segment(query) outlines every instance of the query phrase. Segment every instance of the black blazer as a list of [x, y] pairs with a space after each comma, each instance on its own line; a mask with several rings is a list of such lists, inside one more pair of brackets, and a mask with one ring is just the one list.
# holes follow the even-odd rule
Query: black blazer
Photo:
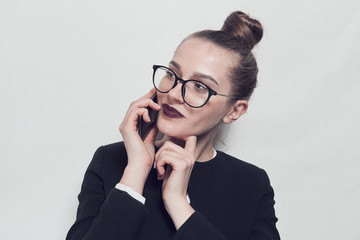
[[157, 240], [182, 239], [186, 240], [193, 239], [235, 240], [246, 239], [280, 239], [276, 226], [277, 220], [274, 209], [274, 194], [267, 175], [265, 171], [255, 166], [218, 151], [215, 158], [207, 162], [196, 162], [188, 186], [188, 193], [192, 206], [196, 212], [176, 231], [172, 221], [164, 207], [161, 195], [161, 181], [157, 180], [156, 169], [151, 171], [144, 187], [143, 195], [146, 199], [145, 205], [134, 199], [127, 193], [114, 188], [120, 180], [127, 163], [127, 155], [123, 142], [100, 147], [96, 152], [86, 172], [79, 196], [79, 203], [76, 220], [67, 235], [67, 240], [91, 239], [122, 239]]

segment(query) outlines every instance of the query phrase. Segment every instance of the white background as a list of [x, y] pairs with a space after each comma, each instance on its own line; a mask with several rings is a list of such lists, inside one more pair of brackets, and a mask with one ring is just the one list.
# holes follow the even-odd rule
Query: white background
[[216, 1], [162, 0], [142, 1], [18, 0], [0, 0], [0, 123], [0, 239], [63, 239], [75, 218], [78, 194], [84, 173], [97, 146], [122, 140], [117, 129], [130, 102], [146, 93], [151, 86], [151, 65], [156, 64], [167, 64], [180, 40], [194, 31], [210, 28], [219, 29], [227, 15], [234, 10], [241, 10], [260, 20], [265, 30], [263, 39], [254, 50], [259, 64], [259, 84], [251, 101], [248, 113], [231, 127], [222, 149], [235, 156], [264, 168], [268, 173], [275, 191], [276, 212], [279, 219], [278, 228], [283, 239], [301, 240], [306, 239], [360, 239], [360, 155], [359, 151], [360, 89], [359, 73], [360, 61], [360, 2], [356, 0], [340, 1], [294, 1], [280, 0]]

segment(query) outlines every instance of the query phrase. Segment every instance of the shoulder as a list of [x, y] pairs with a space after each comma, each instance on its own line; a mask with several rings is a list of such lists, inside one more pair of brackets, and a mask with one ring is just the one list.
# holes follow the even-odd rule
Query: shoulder
[[117, 143], [113, 143], [101, 146], [95, 151], [93, 159], [90, 165], [95, 165], [102, 168], [104, 167], [118, 165], [125, 165], [126, 167], [127, 161], [127, 156], [126, 149], [124, 143], [125, 142], [115, 142]]
[[123, 142], [117, 142], [109, 144], [101, 146], [97, 149], [91, 162], [88, 168], [88, 172], [94, 172], [98, 178], [100, 178], [103, 183], [103, 187], [107, 195], [111, 190], [119, 181], [127, 164], [127, 155], [125, 146]]
[[241, 170], [239, 171], [250, 172], [256, 174], [261, 174], [265, 171], [259, 167], [255, 165], [235, 157], [221, 151], [217, 151], [217, 156], [222, 164], [223, 165], [231, 169], [235, 169], [237, 171]]
[[126, 156], [126, 149], [124, 143], [124, 142], [120, 141], [122, 142], [117, 142], [105, 145], [100, 146], [95, 152], [94, 156], [96, 157], [100, 157], [104, 159], [107, 158], [109, 158], [121, 156]]
[[100, 148], [102, 148], [105, 156], [104, 157], [116, 156], [121, 155], [126, 155], [126, 150], [125, 145], [123, 141], [119, 142], [117, 142], [101, 146]]
[[233, 176], [239, 179], [251, 179], [252, 182], [256, 182], [259, 184], [264, 184], [264, 182], [269, 183], [268, 176], [265, 170], [255, 165], [235, 157], [225, 153], [221, 151], [217, 151], [218, 157], [217, 155], [219, 161], [229, 175]]

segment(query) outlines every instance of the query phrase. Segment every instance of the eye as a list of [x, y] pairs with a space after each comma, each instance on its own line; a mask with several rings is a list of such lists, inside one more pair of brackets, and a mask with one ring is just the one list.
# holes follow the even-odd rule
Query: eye
[[194, 88], [197, 92], [202, 93], [207, 93], [208, 91], [207, 87], [203, 84], [200, 82], [194, 82]]
[[174, 75], [171, 71], [167, 70], [166, 73], [167, 76], [172, 78], [173, 76], [174, 78]]
[[175, 79], [175, 74], [171, 71], [167, 69], [164, 69], [165, 73], [165, 78], [169, 80], [174, 81]]

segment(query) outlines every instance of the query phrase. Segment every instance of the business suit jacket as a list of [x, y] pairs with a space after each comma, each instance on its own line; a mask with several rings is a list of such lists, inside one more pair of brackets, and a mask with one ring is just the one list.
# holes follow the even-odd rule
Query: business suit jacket
[[177, 231], [163, 205], [161, 193], [161, 181], [157, 180], [156, 170], [152, 170], [145, 184], [143, 194], [146, 199], [145, 205], [134, 199], [129, 194], [114, 187], [120, 180], [127, 163], [127, 155], [123, 142], [121, 142], [101, 147], [97, 150], [86, 172], [79, 197], [79, 204], [76, 221], [67, 234], [67, 240], [91, 239], [137, 239], [141, 240], [148, 239], [165, 240], [174, 239], [194, 239], [232, 240], [249, 239], [253, 240], [280, 239], [276, 226], [277, 220], [274, 209], [274, 194], [267, 175], [265, 171], [255, 166], [218, 151], [215, 158], [207, 162], [196, 162], [188, 186], [188, 193], [192, 206], [196, 211]]

